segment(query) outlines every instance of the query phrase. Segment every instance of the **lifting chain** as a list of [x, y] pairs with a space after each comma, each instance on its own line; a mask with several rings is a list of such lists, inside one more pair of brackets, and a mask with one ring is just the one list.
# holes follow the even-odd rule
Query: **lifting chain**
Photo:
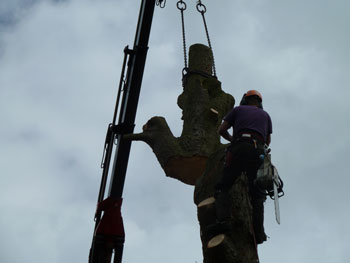
[[156, 5], [160, 7], [160, 8], [164, 8], [166, 4], [166, 0], [156, 0]]
[[184, 67], [183, 74], [188, 68], [187, 58], [186, 43], [185, 31], [184, 14], [184, 10], [186, 10], [187, 6], [185, 2], [183, 0], [179, 0], [177, 3], [177, 7], [181, 12], [182, 30], [183, 43], [184, 59]]
[[[184, 60], [184, 64], [183, 75], [185, 75], [188, 71], [187, 53], [186, 46], [185, 26], [184, 19], [184, 11], [185, 11], [187, 7], [186, 3], [182, 0], [177, 1], [177, 7], [181, 12], [182, 29], [183, 43]], [[217, 77], [214, 56], [213, 51], [211, 43], [208, 29], [205, 17], [205, 14], [207, 10], [205, 5], [201, 3], [201, 0], [198, 0], [197, 3], [196, 8], [198, 12], [202, 15], [204, 25], [209, 47], [211, 51], [213, 58], [213, 73], [214, 77]]]
[[218, 77], [216, 75], [216, 71], [214, 55], [211, 43], [208, 29], [205, 17], [206, 10], [206, 6], [200, 2], [202, 1], [200, 0], [198, 0], [197, 3], [196, 7], [198, 12], [201, 13], [203, 20], [204, 25], [207, 38], [209, 47], [212, 53], [213, 59], [213, 73], [214, 77]]

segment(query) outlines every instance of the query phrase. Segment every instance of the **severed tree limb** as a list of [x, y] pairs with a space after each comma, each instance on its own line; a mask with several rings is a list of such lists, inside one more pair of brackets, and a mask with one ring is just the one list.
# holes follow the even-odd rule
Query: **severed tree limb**
[[142, 133], [128, 135], [124, 138], [143, 141], [151, 147], [166, 175], [179, 180], [187, 184], [194, 185], [197, 179], [203, 174], [207, 160], [210, 154], [215, 151], [221, 146], [220, 139], [217, 129], [220, 124], [223, 117], [234, 105], [234, 98], [222, 90], [220, 81], [211, 76], [212, 62], [213, 64], [212, 53], [208, 47], [200, 44], [197, 44], [190, 47], [189, 59], [189, 72], [184, 79], [183, 91], [178, 98], [178, 105], [182, 110], [182, 118], [184, 122], [182, 134], [179, 138], [174, 137], [164, 117], [154, 116], [143, 127]]

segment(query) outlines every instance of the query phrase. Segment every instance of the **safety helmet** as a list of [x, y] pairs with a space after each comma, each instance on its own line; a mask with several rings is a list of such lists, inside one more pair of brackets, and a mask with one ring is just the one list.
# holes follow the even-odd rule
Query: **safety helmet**
[[258, 96], [262, 102], [262, 97], [261, 93], [256, 90], [250, 90], [245, 93], [245, 97], [254, 96]]
[[249, 105], [249, 103], [247, 99], [249, 97], [253, 96], [257, 96], [259, 99], [258, 104], [257, 106], [262, 109], [263, 109], [262, 101], [262, 97], [261, 93], [255, 90], [248, 90], [250, 91], [246, 91], [248, 92], [244, 94], [241, 100], [240, 105]]

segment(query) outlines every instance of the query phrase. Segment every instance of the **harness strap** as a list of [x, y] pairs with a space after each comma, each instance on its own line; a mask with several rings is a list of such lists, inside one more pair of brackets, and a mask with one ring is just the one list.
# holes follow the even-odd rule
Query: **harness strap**
[[243, 138], [247, 139], [256, 140], [258, 144], [265, 144], [265, 141], [262, 135], [257, 132], [249, 130], [243, 130], [245, 131], [240, 131], [236, 136], [235, 134], [234, 139], [238, 140]]

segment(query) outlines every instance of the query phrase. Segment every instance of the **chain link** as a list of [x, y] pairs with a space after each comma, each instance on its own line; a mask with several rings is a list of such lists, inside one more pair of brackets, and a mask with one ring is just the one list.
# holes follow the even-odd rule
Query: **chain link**
[[200, 2], [202, 1], [198, 1], [196, 7], [198, 12], [200, 12], [202, 14], [206, 13], [206, 7], [205, 5]]
[[[177, 3], [177, 7], [181, 12], [182, 30], [183, 42], [184, 60], [184, 64], [185, 66], [183, 70], [183, 76], [188, 70], [188, 64], [187, 55], [186, 40], [185, 29], [184, 16], [184, 12], [187, 8], [186, 4], [183, 0], [179, 0]], [[197, 10], [202, 16], [203, 21], [207, 38], [209, 48], [210, 48], [213, 58], [213, 64], [212, 68], [214, 77], [217, 77], [216, 73], [216, 69], [214, 56], [210, 38], [208, 29], [205, 17], [205, 14], [207, 10], [205, 5], [201, 3], [201, 0], [198, 0], [196, 6]]]
[[156, 3], [157, 6], [160, 6], [160, 8], [164, 8], [166, 4], [166, 0], [157, 0]]
[[208, 29], [205, 17], [206, 10], [206, 6], [203, 4], [202, 4], [200, 0], [198, 0], [196, 7], [198, 12], [201, 13], [203, 20], [204, 25], [207, 38], [209, 47], [212, 53], [213, 59], [213, 73], [214, 77], [217, 77], [216, 72], [215, 62], [214, 55], [211, 43]]
[[187, 6], [185, 2], [183, 0], [179, 0], [177, 3], [177, 7], [181, 12], [182, 30], [183, 42], [184, 60], [184, 66], [185, 66], [184, 70], [188, 68], [187, 58], [186, 43], [185, 29], [184, 16], [184, 10], [186, 10]]

